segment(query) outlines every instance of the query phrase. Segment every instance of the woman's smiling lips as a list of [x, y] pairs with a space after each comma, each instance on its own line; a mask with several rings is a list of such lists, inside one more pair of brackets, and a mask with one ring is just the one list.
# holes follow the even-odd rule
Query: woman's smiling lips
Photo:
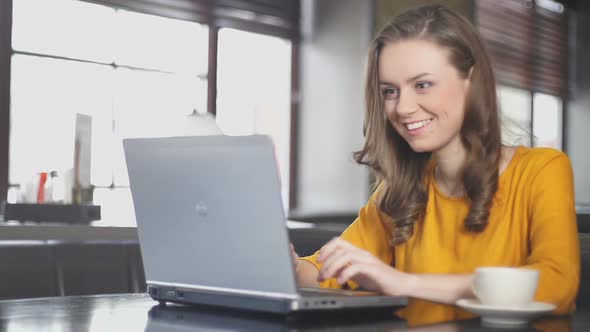
[[403, 124], [403, 125], [407, 130], [410, 135], [416, 135], [423, 131], [423, 130], [429, 126], [433, 119], [426, 119], [424, 120], [417, 121], [411, 122], [407, 122]]

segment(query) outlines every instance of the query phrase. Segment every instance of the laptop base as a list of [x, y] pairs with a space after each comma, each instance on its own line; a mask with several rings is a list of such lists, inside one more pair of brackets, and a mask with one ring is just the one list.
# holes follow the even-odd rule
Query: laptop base
[[306, 308], [300, 304], [315, 299], [312, 297], [306, 297], [299, 300], [284, 298], [258, 297], [248, 295], [226, 294], [191, 290], [174, 287], [155, 285], [148, 285], [148, 294], [162, 306], [166, 306], [167, 302], [188, 305], [200, 305], [216, 307], [221, 307], [244, 310], [291, 316], [292, 320], [318, 315], [329, 315], [330, 311], [340, 315], [344, 312], [351, 312], [378, 315], [378, 316], [389, 315], [406, 305], [405, 299], [396, 304], [385, 304], [379, 305], [375, 302], [370, 300], [365, 303], [360, 299], [359, 306], [346, 307], [326, 305], [322, 307], [315, 306]]

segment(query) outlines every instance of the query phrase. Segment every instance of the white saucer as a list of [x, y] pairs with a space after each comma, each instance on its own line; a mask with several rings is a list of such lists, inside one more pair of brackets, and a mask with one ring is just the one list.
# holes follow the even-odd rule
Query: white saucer
[[527, 325], [528, 321], [541, 316], [554, 310], [556, 306], [552, 304], [540, 302], [532, 302], [528, 305], [524, 307], [504, 307], [487, 305], [481, 304], [479, 300], [473, 299], [461, 299], [456, 302], [456, 305], [466, 310], [481, 316], [483, 324], [488, 326], [503, 327], [518, 327]]

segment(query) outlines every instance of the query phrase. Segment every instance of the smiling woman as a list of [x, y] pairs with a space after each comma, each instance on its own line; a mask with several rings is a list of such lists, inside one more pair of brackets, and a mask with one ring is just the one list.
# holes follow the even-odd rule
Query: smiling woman
[[475, 269], [482, 266], [508, 266], [538, 270], [540, 275], [535, 301], [548, 302], [556, 306], [555, 315], [573, 311], [579, 282], [579, 247], [576, 229], [572, 170], [568, 156], [555, 149], [502, 146], [495, 83], [489, 58], [476, 31], [467, 20], [443, 6], [435, 5], [412, 9], [396, 17], [381, 30], [370, 48], [366, 83], [365, 146], [354, 155], [357, 162], [369, 166], [376, 176], [379, 186], [356, 220], [340, 237], [330, 242], [314, 255], [297, 260], [296, 266], [299, 285], [329, 287], [360, 287], [390, 295], [410, 297], [409, 305], [398, 313], [412, 325], [474, 317], [453, 305], [460, 299], [474, 297], [471, 285]]
[[[467, 20], [442, 7], [423, 7], [431, 10], [409, 11], [384, 28], [373, 44], [367, 82], [367, 144], [355, 155], [357, 162], [370, 166], [384, 177], [385, 197], [380, 207], [395, 220], [394, 243], [403, 243], [411, 233], [410, 228], [418, 219], [426, 202], [425, 189], [421, 185], [424, 173], [434, 160], [437, 165], [435, 174], [443, 191], [453, 196], [468, 196], [471, 206], [466, 222], [467, 229], [483, 230], [489, 214], [489, 208], [498, 184], [498, 173], [502, 149], [494, 78], [489, 59], [476, 31]], [[379, 115], [384, 113], [389, 121], [384, 123]], [[510, 156], [510, 149], [504, 148], [505, 154]]]

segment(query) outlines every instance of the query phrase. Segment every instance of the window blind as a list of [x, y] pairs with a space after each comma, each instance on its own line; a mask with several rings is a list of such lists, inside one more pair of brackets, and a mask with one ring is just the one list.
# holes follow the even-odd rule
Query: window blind
[[475, 17], [476, 25], [482, 37], [491, 56], [498, 82], [511, 86], [558, 96], [565, 96], [567, 92], [568, 24], [566, 8], [560, 3], [552, 1], [514, 0], [477, 0], [475, 8]]

